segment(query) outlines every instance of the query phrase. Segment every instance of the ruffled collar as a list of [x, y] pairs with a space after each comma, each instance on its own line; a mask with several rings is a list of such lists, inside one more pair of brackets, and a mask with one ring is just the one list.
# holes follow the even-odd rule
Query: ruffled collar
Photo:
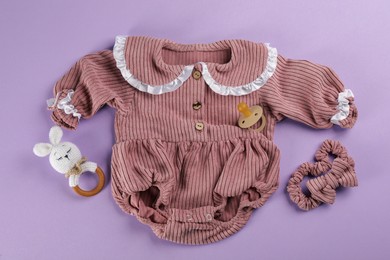
[[[113, 51], [117, 66], [125, 80], [132, 86], [141, 91], [153, 94], [161, 94], [177, 90], [190, 77], [194, 67], [199, 68], [202, 74], [202, 78], [213, 91], [221, 95], [233, 95], [238, 96], [248, 94], [262, 87], [273, 74], [277, 64], [277, 50], [268, 44], [256, 43], [244, 40], [224, 40], [206, 44], [180, 44], [169, 40], [142, 36], [117, 36]], [[185, 61], [192, 61], [187, 64], [180, 64]], [[175, 54], [182, 56], [176, 60]]]

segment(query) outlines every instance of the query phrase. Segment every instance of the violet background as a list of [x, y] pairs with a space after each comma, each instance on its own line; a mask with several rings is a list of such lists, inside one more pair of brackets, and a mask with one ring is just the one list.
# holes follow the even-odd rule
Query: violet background
[[[354, 0], [336, 1], [285, 0], [263, 1], [215, 1], [207, 0], [185, 1], [153, 1], [105, 0], [67, 1], [39, 0], [31, 1], [1, 0], [0, 5], [0, 110], [1, 161], [0, 196], [0, 259], [188, 259], [390, 259], [390, 176], [388, 170], [390, 140], [389, 136], [390, 52], [390, 2], [386, 0], [358, 1]], [[200, 246], [180, 245], [158, 239], [147, 226], [121, 211], [112, 198], [110, 182], [98, 196], [87, 198], [76, 196], [69, 187], [66, 179], [51, 168], [47, 158], [38, 158], [31, 151], [35, 143], [48, 141], [48, 131], [53, 124], [45, 105], [46, 99], [51, 97], [53, 84], [83, 55], [100, 50], [112, 48], [115, 35], [146, 35], [170, 39], [180, 43], [206, 43], [223, 39], [239, 38], [261, 42], [269, 42], [284, 56], [297, 59], [305, 59], [332, 67], [347, 86], [353, 90], [359, 111], [358, 123], [350, 130], [342, 130], [337, 126], [327, 130], [316, 130], [287, 119], [276, 125], [275, 141], [282, 153], [280, 187], [265, 206], [255, 211], [249, 222], [240, 232], [218, 243]], [[319, 145], [327, 138], [340, 140], [355, 160], [360, 187], [338, 191], [335, 205], [321, 207], [309, 212], [302, 212], [291, 203], [285, 190], [290, 175], [301, 163], [312, 160]], [[100, 165], [110, 178], [111, 147], [114, 141], [113, 125], [114, 111], [106, 107], [91, 119], [82, 121], [75, 132], [65, 130], [63, 139], [77, 144], [86, 156]], [[92, 187], [96, 182], [91, 173], [83, 176], [83, 187]]]

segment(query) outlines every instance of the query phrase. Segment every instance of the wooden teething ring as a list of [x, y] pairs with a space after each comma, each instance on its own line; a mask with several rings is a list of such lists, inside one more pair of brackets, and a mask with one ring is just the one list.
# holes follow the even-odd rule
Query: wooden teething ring
[[99, 167], [97, 167], [95, 171], [95, 172], [98, 176], [98, 182], [97, 186], [93, 189], [89, 191], [86, 191], [82, 189], [77, 185], [78, 186], [73, 187], [73, 190], [78, 194], [82, 196], [88, 197], [93, 196], [99, 193], [102, 189], [104, 187], [105, 179], [103, 170]]

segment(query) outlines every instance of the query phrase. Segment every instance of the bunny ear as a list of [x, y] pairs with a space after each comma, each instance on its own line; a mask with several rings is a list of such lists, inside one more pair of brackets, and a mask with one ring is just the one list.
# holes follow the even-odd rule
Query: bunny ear
[[44, 157], [50, 154], [51, 151], [53, 146], [51, 144], [45, 143], [39, 143], [35, 145], [33, 149], [34, 154], [40, 157]]
[[50, 142], [54, 145], [55, 145], [59, 144], [63, 135], [63, 133], [62, 129], [58, 126], [54, 126], [50, 129], [49, 136]]

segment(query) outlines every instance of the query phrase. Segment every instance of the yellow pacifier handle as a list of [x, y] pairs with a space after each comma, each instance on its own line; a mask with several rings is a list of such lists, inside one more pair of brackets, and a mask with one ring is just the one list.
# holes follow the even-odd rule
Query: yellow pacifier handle
[[252, 113], [248, 106], [245, 102], [240, 102], [237, 106], [238, 109], [240, 113], [242, 113], [244, 117], [248, 117], [251, 116]]
[[266, 118], [264, 114], [263, 113], [263, 109], [261, 106], [257, 105], [250, 107], [244, 102], [240, 102], [237, 106], [238, 111], [242, 114], [239, 118], [238, 122], [238, 126], [245, 129], [251, 127], [256, 124], [259, 120], [262, 120], [261, 126], [255, 130], [259, 131], [263, 130], [266, 124]]

